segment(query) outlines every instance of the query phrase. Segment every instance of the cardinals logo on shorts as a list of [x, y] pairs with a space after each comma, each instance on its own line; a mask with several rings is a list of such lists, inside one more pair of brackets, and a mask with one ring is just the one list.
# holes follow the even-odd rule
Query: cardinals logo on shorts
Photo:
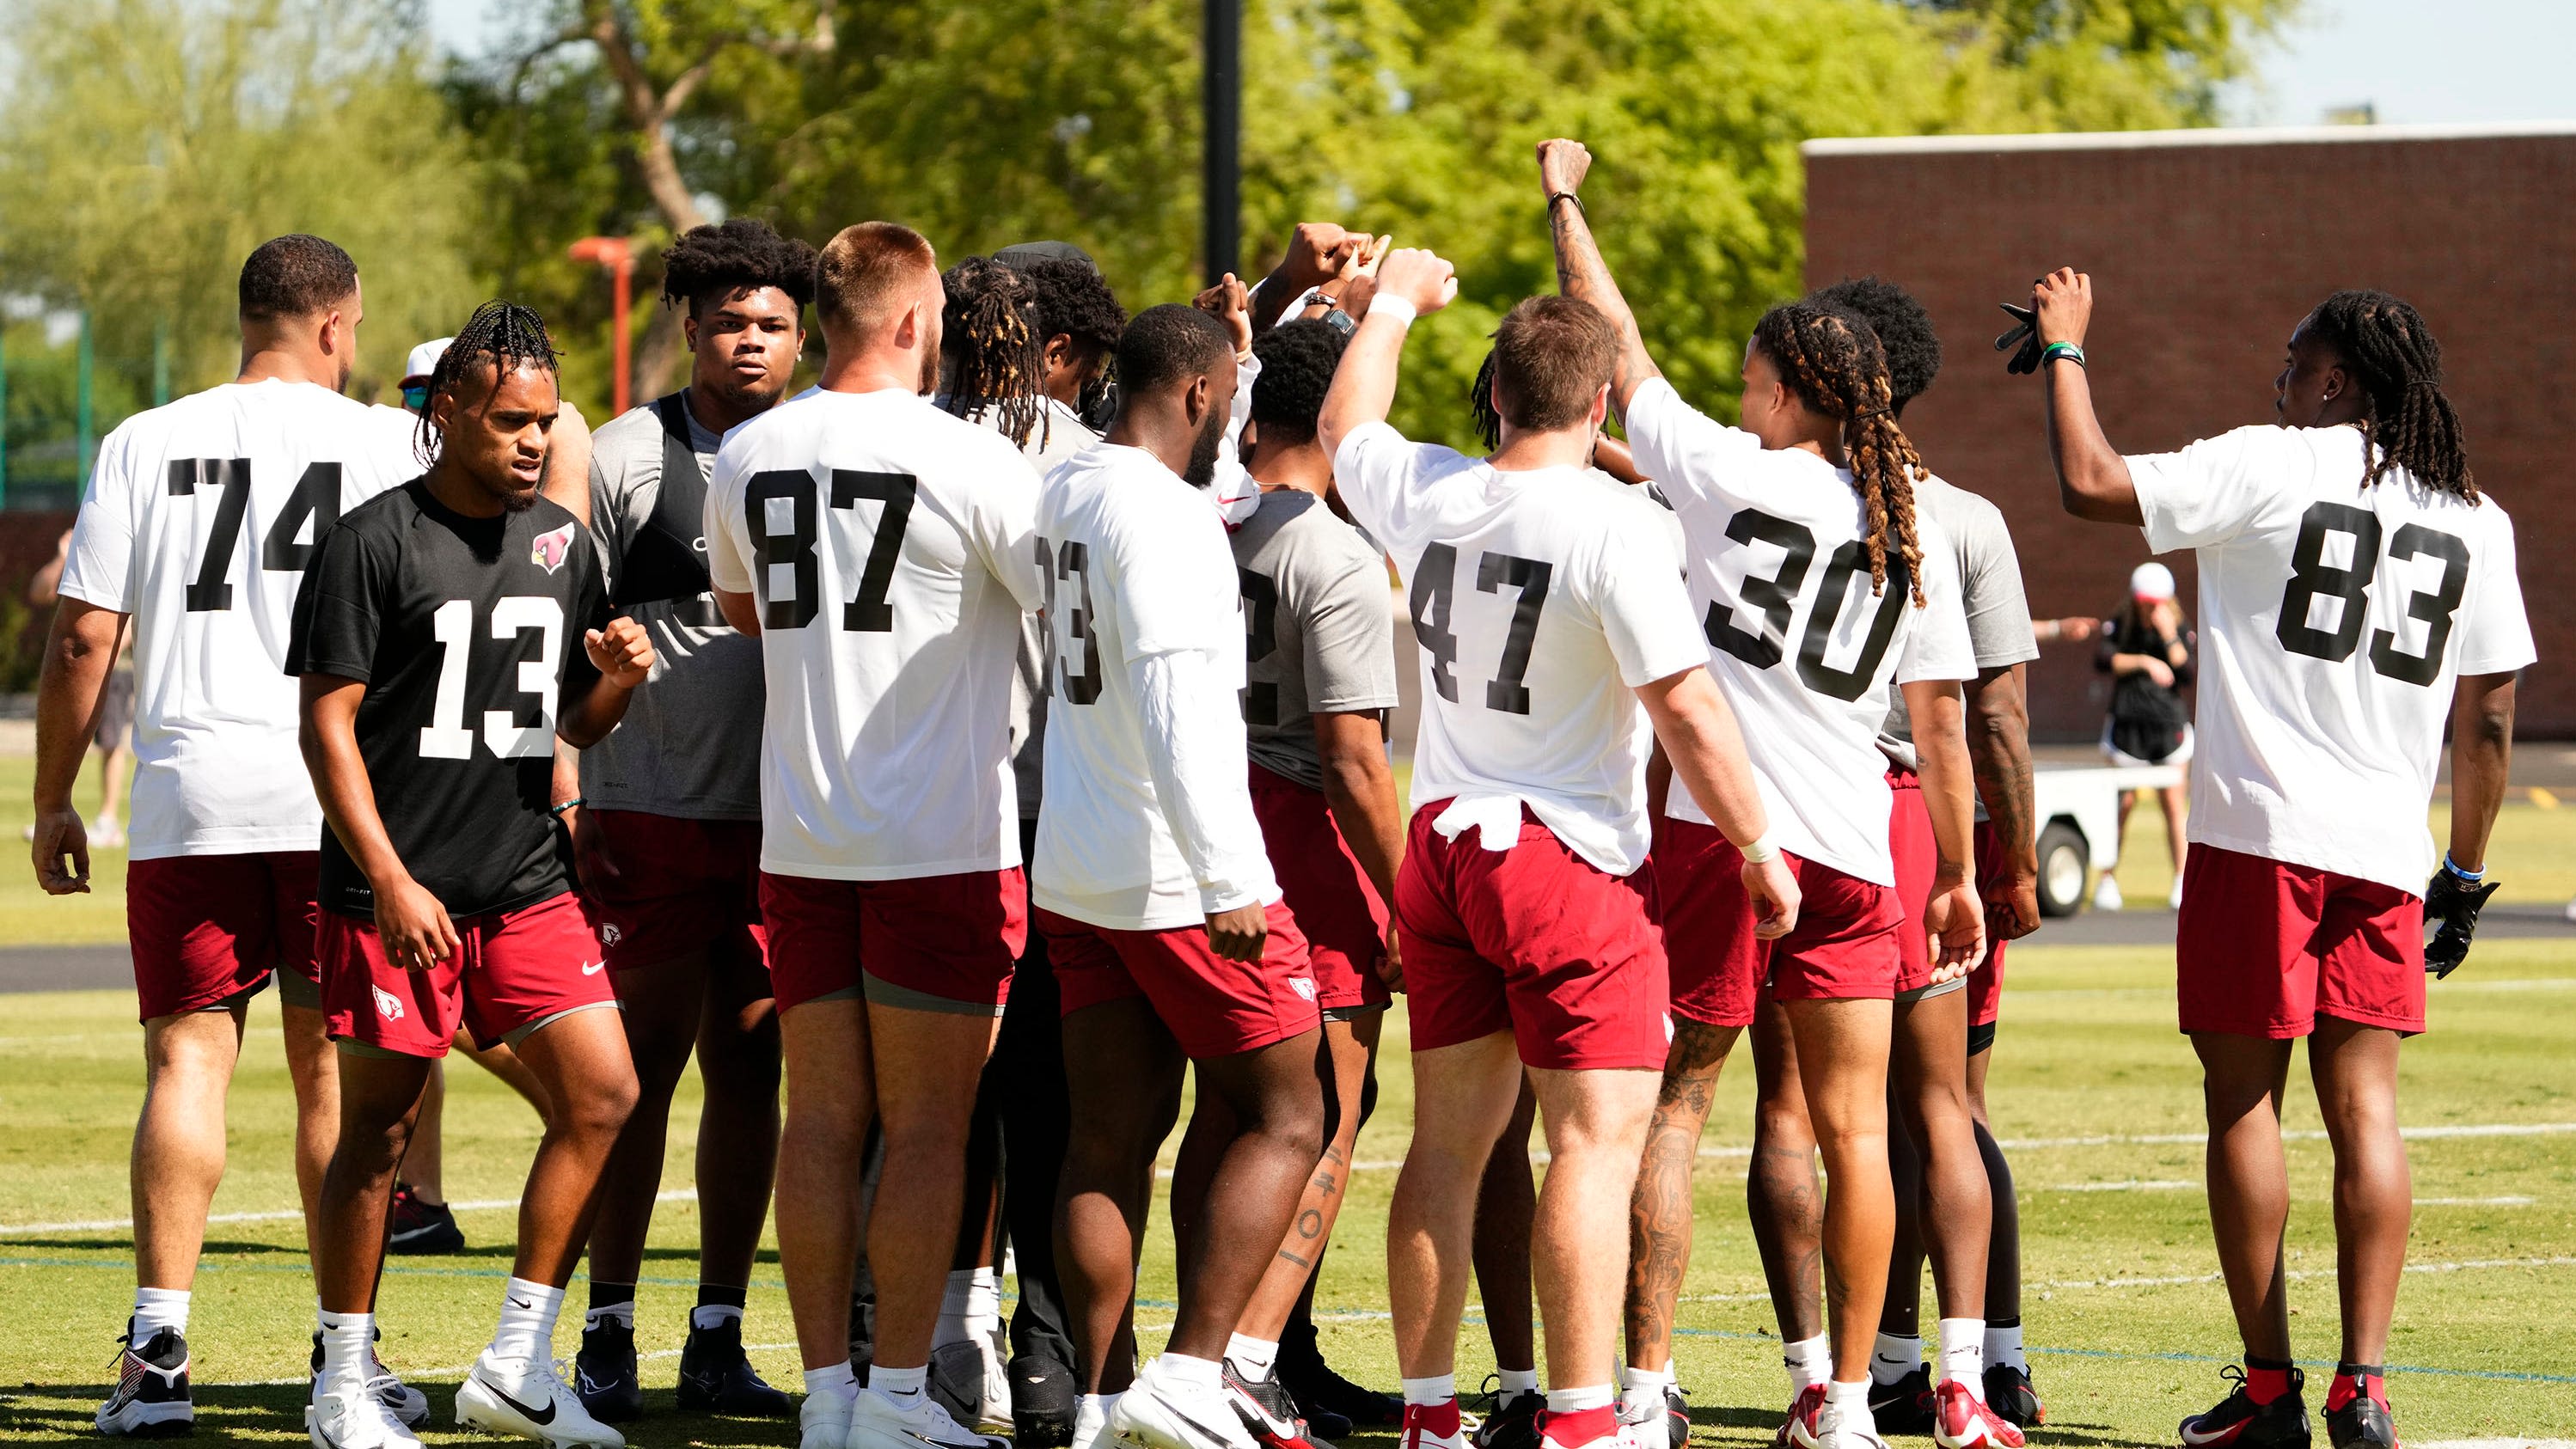
[[380, 1016], [389, 1021], [399, 1021], [405, 1016], [405, 1009], [401, 1000], [381, 987], [371, 987]]
[[538, 536], [533, 540], [530, 555], [531, 562], [542, 566], [549, 575], [558, 571], [567, 560], [577, 524], [568, 523], [560, 528]]
[[1307, 977], [1293, 977], [1288, 980], [1292, 990], [1305, 1001], [1312, 1002], [1318, 1000], [1318, 990], [1314, 981]]
[[614, 923], [601, 923], [598, 932], [601, 941], [608, 946], [616, 946], [622, 942], [622, 930]]

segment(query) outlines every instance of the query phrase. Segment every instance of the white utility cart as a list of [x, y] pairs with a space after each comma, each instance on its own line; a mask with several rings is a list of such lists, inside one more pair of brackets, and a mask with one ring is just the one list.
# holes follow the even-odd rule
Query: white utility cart
[[2118, 799], [2122, 791], [2163, 788], [2179, 783], [2183, 771], [2177, 766], [2039, 768], [2034, 769], [2034, 812], [2037, 834], [2039, 908], [2045, 917], [2070, 917], [2086, 903], [2093, 871], [2109, 869], [2118, 856]]

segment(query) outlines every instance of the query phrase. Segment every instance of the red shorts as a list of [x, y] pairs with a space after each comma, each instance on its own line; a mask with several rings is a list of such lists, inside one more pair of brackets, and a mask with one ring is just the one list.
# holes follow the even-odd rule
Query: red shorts
[[1798, 923], [1787, 936], [1767, 942], [1757, 936], [1754, 906], [1741, 881], [1742, 855], [1715, 827], [1683, 819], [1660, 821], [1653, 865], [1660, 893], [1676, 905], [1664, 914], [1665, 937], [1672, 955], [1673, 1011], [1708, 1025], [1740, 1027], [1751, 1023], [1755, 1000], [1766, 981], [1775, 999], [1894, 999], [1901, 970], [1897, 891], [1782, 852], [1803, 894]]
[[705, 950], [715, 966], [765, 966], [766, 935], [760, 910], [759, 859], [762, 829], [757, 821], [700, 820], [605, 808], [590, 811], [601, 833], [607, 860], [617, 873], [586, 894], [612, 972], [653, 965]]
[[483, 1049], [518, 1041], [528, 1030], [574, 1010], [615, 1005], [603, 954], [579, 898], [569, 891], [511, 911], [451, 918], [462, 941], [458, 952], [426, 971], [412, 972], [390, 963], [373, 922], [325, 911], [318, 934], [327, 1025], [330, 1036], [404, 1056], [441, 1058], [461, 1025]]
[[[1986, 955], [1971, 972], [1968, 985], [1970, 1022], [1973, 1027], [1991, 1026], [1999, 1018], [2005, 956], [2010, 943], [1997, 932], [1999, 913], [1989, 908]], [[1981, 897], [1991, 902], [2002, 892], [2012, 876], [2012, 862], [2002, 837], [1996, 833], [1990, 820], [1978, 820], [1975, 825], [1973, 838], [1976, 857], [1976, 876]]]
[[2422, 898], [2396, 887], [2197, 843], [2188, 852], [2177, 938], [2180, 1029], [2286, 1040], [2310, 1034], [2319, 1013], [2363, 1025], [2420, 1033], [2427, 1023]]
[[142, 1020], [209, 1009], [265, 985], [275, 967], [286, 966], [310, 981], [317, 976], [316, 942], [318, 851], [162, 857], [131, 862], [127, 876], [127, 912], [131, 953]]
[[1027, 939], [1027, 887], [1021, 867], [889, 880], [839, 880], [761, 872], [761, 911], [768, 924], [768, 952], [777, 1005], [781, 1011], [815, 1000], [856, 997], [897, 1008], [998, 1016], [1007, 997], [1012, 968]]
[[[1902, 973], [1899, 990], [1917, 990], [1927, 984], [1931, 972], [1929, 942], [1921, 921], [1938, 863], [1938, 848], [1916, 774], [1892, 769], [1886, 776], [1892, 792], [1890, 842], [1899, 900]], [[1997, 933], [1997, 912], [1987, 910], [1987, 952], [1969, 976], [1966, 986], [1971, 1026], [1986, 1026], [1998, 1019], [2006, 943]], [[1976, 820], [1972, 836], [1975, 877], [1981, 900], [1991, 900], [2011, 875], [2011, 861], [1989, 820]]]
[[1187, 1056], [1197, 1060], [1239, 1054], [1293, 1038], [1320, 1025], [1319, 989], [1313, 974], [1307, 940], [1284, 901], [1268, 905], [1265, 955], [1259, 963], [1228, 960], [1210, 950], [1203, 924], [1159, 930], [1122, 930], [1092, 925], [1041, 908], [1035, 912], [1059, 990], [1062, 1016], [1110, 1001], [1144, 997]]
[[1524, 807], [1518, 840], [1508, 852], [1486, 849], [1481, 829], [1471, 828], [1450, 841], [1432, 827], [1448, 801], [1433, 801], [1414, 811], [1394, 905], [1404, 957], [1412, 1047], [1417, 1052], [1473, 1041], [1509, 1028], [1526, 1066], [1555, 1070], [1662, 1069], [1670, 1044], [1668, 967], [1658, 917], [1656, 875], [1649, 867], [1622, 878], [1608, 874], [1576, 854]]
[[1323, 795], [1255, 764], [1250, 766], [1251, 798], [1284, 901], [1307, 940], [1320, 1008], [1335, 1013], [1384, 1008], [1392, 999], [1378, 971], [1385, 958], [1386, 907], [1339, 832]]

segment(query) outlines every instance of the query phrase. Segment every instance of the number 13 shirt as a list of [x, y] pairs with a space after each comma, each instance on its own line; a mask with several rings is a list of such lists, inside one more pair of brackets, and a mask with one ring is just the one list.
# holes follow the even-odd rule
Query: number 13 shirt
[[[563, 852], [547, 806], [560, 699], [585, 699], [597, 677], [582, 638], [609, 618], [605, 587], [593, 544], [571, 512], [540, 496], [529, 509], [489, 518], [465, 517], [437, 501], [420, 479], [351, 512], [321, 541], [297, 599], [286, 672], [354, 680], [367, 686], [354, 725], [378, 812], [404, 868], [455, 917], [510, 911], [560, 894], [569, 887]], [[320, 901], [324, 908], [363, 918], [373, 914], [372, 889], [332, 831], [321, 840]]]
[[2535, 661], [2508, 518], [2496, 504], [2429, 490], [2400, 468], [2365, 486], [2369, 446], [2359, 429], [2255, 425], [2195, 443], [2178, 452], [2127, 458], [2150, 549], [2198, 551], [2202, 669], [2189, 831], [2191, 841], [2421, 892], [2437, 860], [2425, 817], [2457, 676], [2509, 673]]

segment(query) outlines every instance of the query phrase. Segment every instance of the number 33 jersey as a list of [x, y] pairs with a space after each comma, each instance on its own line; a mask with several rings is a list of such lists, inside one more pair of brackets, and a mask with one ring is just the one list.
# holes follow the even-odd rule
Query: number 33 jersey
[[[356, 738], [388, 839], [409, 873], [456, 917], [511, 910], [562, 893], [569, 878], [548, 806], [556, 727], [562, 702], [585, 699], [597, 678], [582, 637], [609, 618], [606, 592], [594, 545], [571, 512], [540, 496], [529, 509], [480, 519], [449, 510], [417, 479], [350, 513], [320, 542], [298, 598], [286, 671], [358, 681], [366, 687], [355, 721]], [[320, 866], [320, 901], [325, 908], [364, 918], [374, 910], [370, 887], [333, 833], [325, 831]]]
[[2126, 459], [2152, 550], [2197, 550], [2202, 671], [2189, 832], [2191, 841], [2370, 880], [2419, 894], [2437, 861], [2425, 816], [2458, 676], [2509, 673], [2535, 661], [2508, 518], [2497, 504], [2431, 491], [2399, 468], [2366, 486], [2367, 442], [2359, 429], [2248, 426], [2170, 453]]
[[131, 616], [138, 687], [130, 838], [132, 859], [313, 849], [323, 821], [297, 746], [297, 684], [283, 673], [297, 588], [314, 547], [342, 514], [419, 473], [411, 414], [360, 404], [318, 384], [272, 380], [219, 386], [128, 419], [105, 440], [77, 521], [59, 590], [66, 597]]
[[1420, 659], [1423, 705], [1411, 795], [1418, 804], [1453, 798], [1480, 808], [1488, 844], [1499, 844], [1482, 802], [1519, 800], [1572, 851], [1607, 873], [1625, 877], [1643, 863], [1649, 845], [1643, 783], [1652, 730], [1632, 690], [1704, 664], [1669, 531], [1650, 501], [1589, 468], [1502, 471], [1438, 445], [1410, 443], [1388, 424], [1372, 423], [1345, 436], [1336, 455], [1336, 485], [1355, 521], [1390, 552], [1406, 589]]
[[[1864, 507], [1850, 473], [1805, 450], [1765, 450], [1756, 435], [1721, 424], [1686, 404], [1669, 382], [1656, 377], [1637, 390], [1626, 418], [1638, 466], [1659, 484], [1684, 526], [1690, 591], [1712, 674], [1735, 710], [1775, 839], [1790, 852], [1875, 884], [1894, 885], [1888, 830], [1891, 796], [1876, 739], [1895, 686], [1920, 681], [1970, 679], [1977, 672], [1959, 593], [1955, 552], [1925, 509], [1915, 511], [1924, 603], [1915, 607], [1903, 562], [1891, 543], [1884, 589], [1873, 595]], [[1677, 779], [1668, 803], [1675, 817], [1708, 823]]]

